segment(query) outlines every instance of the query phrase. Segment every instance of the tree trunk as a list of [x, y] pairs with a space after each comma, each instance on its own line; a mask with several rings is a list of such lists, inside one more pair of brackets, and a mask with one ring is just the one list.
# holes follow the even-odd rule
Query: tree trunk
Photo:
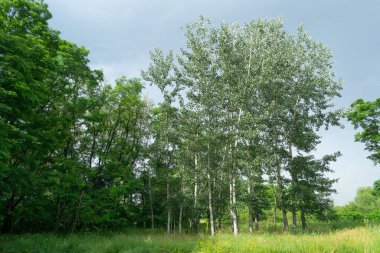
[[231, 207], [230, 208], [230, 212], [232, 219], [232, 227], [234, 236], [237, 236], [238, 234], [238, 223], [237, 219], [236, 200], [236, 196], [235, 183], [235, 179], [233, 176], [232, 179], [230, 183], [230, 203]]
[[61, 211], [62, 213], [61, 205], [61, 201], [59, 196], [58, 195], [57, 202], [57, 206], [56, 208], [57, 212], [55, 220], [54, 231], [56, 234], [59, 230], [61, 219]]
[[305, 230], [307, 226], [306, 222], [305, 213], [303, 209], [301, 209], [301, 216], [302, 230]]
[[183, 205], [183, 197], [182, 199], [183, 193], [183, 182], [181, 178], [181, 198], [180, 202], [179, 217], [178, 224], [179, 234], [182, 238], [182, 227]]
[[211, 230], [211, 234], [213, 238], [215, 234], [214, 220], [213, 213], [212, 194], [212, 184], [210, 172], [210, 155], [211, 157], [210, 150], [210, 145], [208, 142], [208, 152], [207, 171], [207, 175], [208, 189], [208, 193], [209, 211], [209, 218]]
[[2, 233], [8, 233], [12, 232], [12, 230], [13, 214], [16, 207], [24, 198], [23, 196], [18, 199], [15, 202], [15, 197], [12, 191], [11, 195], [8, 200], [6, 205], [5, 216], [3, 220], [2, 231]]
[[249, 232], [252, 233], [253, 231], [253, 212], [252, 207], [253, 206], [249, 205]]
[[[239, 127], [236, 127], [235, 141], [234, 141], [233, 145], [230, 146], [231, 150], [231, 165], [232, 165], [231, 169], [232, 183], [230, 186], [231, 195], [232, 199], [231, 213], [233, 226], [233, 232], [234, 236], [238, 236], [238, 217], [236, 205], [236, 190], [235, 177], [236, 169], [235, 164], [236, 166], [235, 159], [235, 150], [237, 146], [238, 142]], [[237, 125], [239, 125], [241, 118], [243, 112], [241, 108], [239, 108], [239, 112], [238, 116]], [[232, 118], [232, 115], [229, 117]]]
[[176, 228], [176, 224], [174, 214], [171, 220], [172, 220], [172, 230], [174, 233], [175, 235]]
[[279, 165], [277, 168], [277, 177], [279, 194], [279, 198], [282, 215], [283, 219], [284, 229], [286, 231], [288, 231], [289, 227], [288, 225], [287, 212], [285, 206], [285, 202], [283, 188], [282, 182], [281, 169]]
[[[220, 173], [220, 177], [219, 179], [220, 181], [216, 184], [219, 186], [218, 195], [218, 210], [218, 231], [221, 231], [222, 229], [222, 208], [220, 203], [222, 203], [222, 199], [223, 183], [224, 183], [223, 178], [223, 173]], [[222, 164], [224, 163], [224, 157], [223, 155]]]
[[[296, 213], [297, 209], [296, 204], [296, 178], [294, 174], [295, 173], [291, 173], [292, 183], [292, 224], [293, 230], [295, 230], [297, 226]], [[292, 157], [292, 145], [289, 141], [288, 146], [288, 150], [290, 158], [291, 161]]]
[[282, 214], [284, 227], [284, 231], [288, 231], [289, 227], [288, 224], [287, 213], [286, 209], [282, 208]]
[[272, 188], [273, 190], [272, 189], [273, 193], [274, 205], [273, 216], [273, 221], [275, 225], [277, 222], [277, 197], [275, 192], [276, 190], [274, 184]]
[[258, 231], [259, 231], [259, 218], [256, 214], [255, 216], [255, 230]]
[[171, 223], [172, 219], [171, 214], [172, 216], [172, 211], [170, 203], [170, 188], [169, 181], [167, 178], [167, 185], [166, 189], [167, 193], [167, 234], [170, 234], [171, 232]]
[[211, 180], [210, 172], [207, 173], [208, 189], [208, 195], [209, 209], [210, 223], [211, 231], [211, 235], [213, 236], [215, 235], [214, 220], [213, 214], [212, 197]]
[[10, 233], [12, 230], [12, 221], [13, 217], [12, 213], [8, 212], [7, 213], [5, 216], [3, 223], [2, 229], [2, 233]]
[[75, 231], [77, 224], [79, 220], [80, 214], [80, 210], [82, 203], [84, 192], [85, 191], [82, 191], [80, 197], [78, 204], [77, 210], [76, 211], [75, 218], [72, 229], [71, 233], [73, 233]]
[[178, 228], [179, 230], [179, 234], [182, 238], [182, 220], [183, 212], [183, 208], [182, 204], [180, 206], [179, 215]]
[[89, 159], [89, 168], [92, 168], [92, 161], [95, 153], [96, 141], [97, 132], [95, 130], [92, 135], [93, 136], [92, 140], [91, 151]]
[[199, 221], [198, 216], [198, 160], [197, 155], [195, 155], [194, 162], [195, 166], [194, 181], [194, 222], [193, 220], [194, 232], [197, 233], [198, 233], [198, 225]]
[[293, 206], [292, 215], [292, 225], [294, 230], [295, 230], [297, 226], [297, 222], [296, 211]]
[[248, 181], [248, 203], [249, 219], [249, 232], [252, 233], [253, 231], [253, 211], [251, 201], [251, 186], [249, 180]]
[[273, 204], [275, 204], [274, 208], [273, 221], [275, 223], [277, 223], [277, 208], [276, 203]]
[[151, 220], [151, 229], [154, 229], [154, 217], [153, 200], [152, 192], [151, 181], [151, 175], [149, 171], [148, 175], [148, 179], [149, 195], [150, 208]]

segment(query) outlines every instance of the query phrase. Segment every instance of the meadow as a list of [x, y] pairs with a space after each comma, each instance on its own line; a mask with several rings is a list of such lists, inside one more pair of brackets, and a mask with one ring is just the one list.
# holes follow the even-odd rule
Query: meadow
[[307, 232], [285, 233], [261, 232], [252, 234], [242, 233], [235, 237], [230, 233], [219, 233], [213, 238], [205, 234], [181, 236], [177, 235], [167, 235], [162, 231], [136, 230], [114, 233], [87, 233], [66, 235], [40, 234], [6, 235], [0, 237], [0, 252], [5, 253], [157, 253], [171, 252], [184, 253], [196, 252], [203, 253], [234, 252], [268, 252], [291, 253], [297, 252], [318, 253], [331, 253], [380, 252], [380, 227], [364, 227], [350, 228], [326, 232], [309, 231]]

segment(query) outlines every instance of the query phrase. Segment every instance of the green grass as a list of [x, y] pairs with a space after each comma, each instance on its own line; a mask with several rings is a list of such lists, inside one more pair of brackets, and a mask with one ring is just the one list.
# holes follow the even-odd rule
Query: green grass
[[6, 235], [0, 237], [0, 252], [9, 253], [116, 253], [191, 252], [216, 253], [221, 252], [273, 252], [288, 253], [292, 252], [323, 253], [323, 252], [330, 253], [380, 252], [380, 228], [363, 228], [347, 229], [333, 232], [321, 233], [299, 233], [295, 234], [285, 233], [281, 234], [279, 233], [241, 234], [236, 238], [230, 234], [219, 234], [214, 238], [203, 235], [187, 235], [182, 238], [174, 235], [168, 236], [161, 233], [152, 233], [147, 230], [143, 230], [123, 233], [111, 233], [103, 235], [93, 233], [62, 236], [49, 234]]

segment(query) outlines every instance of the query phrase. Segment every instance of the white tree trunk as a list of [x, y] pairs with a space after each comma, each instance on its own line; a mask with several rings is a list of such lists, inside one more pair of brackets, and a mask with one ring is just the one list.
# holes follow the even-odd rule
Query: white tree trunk
[[210, 172], [207, 173], [208, 189], [208, 195], [209, 209], [210, 223], [211, 231], [211, 235], [214, 236], [215, 234], [214, 218], [213, 215], [212, 197], [211, 180], [211, 179]]
[[230, 203], [231, 207], [230, 208], [230, 212], [232, 219], [232, 227], [234, 236], [237, 236], [238, 234], [238, 223], [237, 218], [236, 201], [236, 197], [235, 182], [235, 178], [233, 177], [230, 183]]
[[249, 232], [252, 233], [253, 231], [253, 214], [252, 205], [250, 200], [251, 194], [251, 186], [249, 180], [248, 182], [248, 200], [249, 222]]
[[208, 154], [207, 169], [207, 173], [208, 191], [208, 195], [209, 209], [209, 213], [211, 232], [211, 234], [214, 238], [215, 232], [214, 220], [213, 213], [213, 207], [212, 202], [213, 204], [212, 197], [212, 184], [210, 172], [210, 146], [208, 142]]
[[[297, 180], [293, 177], [293, 173], [292, 176], [292, 187], [293, 185], [292, 194], [292, 226], [293, 230], [295, 230], [297, 226], [297, 219], [296, 214], [297, 210], [296, 201], [296, 192], [295, 188], [296, 184], [295, 180]], [[288, 150], [290, 158], [291, 159], [293, 158], [292, 153], [292, 145], [289, 141], [288, 146]]]
[[194, 160], [195, 165], [194, 182], [194, 211], [195, 215], [193, 223], [194, 228], [194, 232], [198, 233], [198, 158], [196, 154]]

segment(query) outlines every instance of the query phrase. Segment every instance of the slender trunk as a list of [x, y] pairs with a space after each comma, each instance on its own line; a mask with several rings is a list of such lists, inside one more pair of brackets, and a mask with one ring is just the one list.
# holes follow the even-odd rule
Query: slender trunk
[[75, 218], [72, 229], [71, 233], [73, 233], [75, 231], [77, 224], [79, 220], [80, 214], [80, 210], [82, 203], [84, 192], [85, 191], [82, 191], [80, 197], [77, 208], [75, 216]]
[[248, 203], [249, 219], [249, 232], [252, 233], [253, 231], [253, 211], [251, 201], [251, 186], [249, 180], [248, 181]]
[[[221, 203], [222, 203], [222, 195], [223, 187], [222, 189], [223, 183], [223, 173], [220, 173], [220, 180], [218, 184], [219, 188], [218, 195], [218, 202]], [[222, 229], [222, 218], [221, 220], [222, 212], [222, 208], [220, 204], [218, 206], [218, 230], [221, 231]], [[223, 155], [222, 164], [224, 163], [224, 157]]]
[[276, 187], [272, 184], [271, 183], [272, 187], [273, 197], [274, 202], [273, 205], [274, 203], [273, 214], [273, 221], [276, 225], [277, 221], [277, 202]]
[[238, 234], [238, 223], [237, 218], [236, 201], [236, 197], [235, 182], [235, 178], [233, 177], [230, 183], [230, 198], [231, 198], [230, 202], [231, 208], [230, 207], [230, 212], [232, 219], [232, 227], [234, 236], [237, 236]]
[[2, 233], [10, 233], [12, 230], [13, 211], [13, 209], [14, 196], [13, 192], [12, 192], [10, 197], [7, 202], [6, 210], [4, 220], [3, 219]]
[[207, 173], [208, 189], [208, 195], [209, 209], [210, 223], [211, 231], [211, 235], [213, 236], [215, 235], [214, 222], [213, 212], [212, 199], [211, 179], [210, 173], [210, 172]]
[[296, 211], [293, 207], [292, 214], [292, 221], [293, 229], [296, 229], [297, 226], [297, 222]]
[[277, 221], [277, 206], [276, 199], [274, 199], [274, 210], [273, 217], [273, 221], [276, 225]]
[[172, 230], [174, 233], [175, 235], [176, 228], [176, 224], [174, 214], [171, 220], [172, 220]]
[[[241, 118], [243, 112], [241, 108], [239, 108], [239, 112], [237, 122], [235, 126], [237, 125], [233, 143], [229, 143], [230, 155], [230, 160], [231, 164], [230, 171], [231, 180], [230, 185], [230, 212], [232, 220], [232, 227], [234, 236], [238, 236], [238, 223], [236, 203], [236, 186], [235, 179], [237, 172], [236, 174], [236, 169], [235, 164], [236, 166], [235, 155], [235, 151], [237, 147], [238, 141], [239, 129], [239, 125]], [[229, 119], [233, 119], [233, 116], [231, 111], [228, 115], [229, 115]], [[247, 87], [245, 86], [244, 90]], [[231, 128], [231, 132], [233, 131]]]
[[194, 223], [193, 221], [194, 231], [196, 233], [198, 233], [198, 158], [196, 154], [194, 160], [195, 166], [194, 183]]
[[[166, 134], [166, 143], [165, 147], [166, 151], [166, 169], [168, 170], [167, 179], [167, 210], [167, 234], [170, 234], [171, 232], [172, 215], [172, 211], [170, 195], [169, 175], [170, 154], [169, 149], [169, 133], [170, 125], [169, 120], [170, 118], [169, 111], [166, 111], [166, 125], [167, 129]], [[170, 104], [169, 102], [169, 106], [170, 108]]]
[[252, 233], [253, 231], [253, 212], [252, 207], [253, 206], [249, 205], [249, 232]]
[[297, 210], [296, 199], [296, 186], [295, 179], [292, 172], [292, 193], [291, 191], [292, 199], [291, 203], [292, 215], [292, 227], [294, 231], [297, 227], [297, 218], [296, 214]]
[[[296, 179], [294, 173], [291, 173], [292, 185], [292, 224], [293, 230], [295, 230], [297, 226], [296, 213], [297, 209], [296, 204]], [[290, 158], [291, 161], [292, 159], [292, 146], [291, 142], [288, 142], [288, 150]], [[293, 171], [291, 167], [289, 171]]]
[[258, 215], [255, 215], [255, 230], [258, 231], [259, 231], [259, 219]]
[[209, 209], [209, 213], [210, 219], [211, 235], [214, 236], [215, 234], [214, 219], [213, 214], [212, 195], [212, 185], [210, 171], [211, 167], [210, 169], [210, 145], [208, 142], [208, 154], [207, 169], [207, 173], [208, 191], [208, 195]]
[[148, 179], [149, 195], [150, 208], [151, 220], [151, 228], [154, 229], [154, 217], [153, 200], [152, 192], [151, 181], [151, 175], [149, 171], [148, 175]]
[[286, 209], [282, 208], [282, 215], [284, 227], [285, 232], [286, 230], [287, 232], [289, 228], [288, 224], [287, 213]]
[[305, 230], [307, 226], [306, 222], [305, 213], [303, 209], [301, 209], [301, 216], [302, 230]]
[[199, 219], [197, 215], [194, 219], [193, 225], [194, 231], [194, 233], [198, 233], [199, 221]]
[[93, 136], [92, 140], [91, 151], [89, 159], [89, 167], [92, 168], [92, 161], [95, 153], [96, 141], [97, 132], [94, 131], [92, 135]]
[[180, 205], [179, 216], [178, 226], [179, 230], [179, 234], [182, 238], [182, 222], [183, 210], [183, 206], [182, 204]]
[[277, 177], [279, 194], [279, 198], [282, 215], [284, 227], [284, 230], [287, 231], [289, 227], [288, 225], [287, 212], [285, 206], [285, 202], [284, 195], [282, 178], [281, 173], [281, 169], [279, 165], [277, 168]]
[[166, 189], [167, 193], [167, 234], [170, 234], [171, 232], [171, 226], [172, 216], [171, 218], [172, 213], [170, 201], [170, 188], [169, 181], [167, 178], [167, 185]]
[[13, 218], [13, 214], [16, 207], [24, 198], [24, 196], [22, 196], [16, 200], [14, 195], [12, 191], [11, 195], [7, 201], [5, 213], [5, 216], [3, 220], [2, 231], [2, 233], [8, 233], [12, 232]]
[[61, 217], [61, 201], [59, 196], [58, 195], [57, 204], [57, 208], [56, 206], [57, 213], [55, 221], [54, 230], [56, 234], [59, 230]]
[[182, 236], [182, 227], [183, 205], [183, 197], [182, 199], [183, 193], [183, 182], [181, 178], [181, 198], [180, 203], [179, 216], [178, 225], [179, 231], [179, 235]]
[[12, 230], [12, 225], [13, 215], [11, 213], [7, 213], [4, 219], [2, 229], [2, 233], [10, 233]]

